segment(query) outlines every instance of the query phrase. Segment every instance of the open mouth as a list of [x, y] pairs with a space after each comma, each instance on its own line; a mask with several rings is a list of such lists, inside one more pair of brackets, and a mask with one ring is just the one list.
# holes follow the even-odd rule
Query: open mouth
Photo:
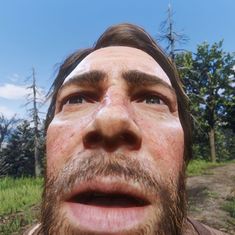
[[122, 231], [127, 231], [142, 224], [152, 211], [153, 202], [153, 198], [145, 193], [141, 188], [135, 185], [130, 185], [124, 182], [112, 181], [106, 179], [106, 180], [87, 182], [77, 185], [65, 202], [64, 207], [67, 217], [74, 226], [78, 227], [85, 232], [96, 232], [102, 234], [122, 234]]
[[137, 196], [129, 195], [125, 193], [120, 192], [120, 193], [116, 192], [112, 193], [111, 192], [107, 193], [99, 191], [86, 191], [88, 192], [83, 192], [77, 195], [73, 196], [70, 200], [70, 202], [93, 206], [101, 207], [114, 208], [122, 208], [135, 207], [139, 207], [146, 206], [150, 204], [148, 200], [141, 198]]

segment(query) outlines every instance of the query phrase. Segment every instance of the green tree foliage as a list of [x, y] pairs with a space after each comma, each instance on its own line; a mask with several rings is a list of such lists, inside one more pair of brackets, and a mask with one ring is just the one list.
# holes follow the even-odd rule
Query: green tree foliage
[[17, 120], [15, 116], [11, 117], [13, 118], [9, 118], [5, 117], [1, 112], [0, 114], [0, 150], [2, 147], [2, 145], [7, 137], [8, 136], [9, 136], [13, 128], [14, 124], [18, 123], [17, 122]]
[[[35, 176], [34, 145], [34, 129], [30, 126], [30, 122], [23, 120], [15, 129], [9, 138], [7, 145], [1, 152], [0, 176], [7, 175], [15, 177], [26, 176]], [[43, 141], [41, 137], [41, 142], [40, 153], [43, 157]]]
[[[232, 135], [226, 128], [234, 128], [234, 90], [235, 82], [234, 78], [235, 74], [234, 68], [235, 64], [235, 60], [234, 55], [224, 52], [222, 48], [223, 44], [223, 40], [210, 46], [208, 43], [203, 43], [197, 47], [197, 52], [194, 54], [190, 52], [178, 54], [175, 61], [185, 85], [186, 91], [190, 99], [191, 111], [195, 119], [195, 127], [194, 138], [195, 142], [194, 149], [197, 153], [204, 155], [210, 149], [210, 158], [212, 161], [216, 161], [216, 152], [221, 151], [219, 144], [226, 145], [226, 135]], [[204, 144], [209, 141], [209, 145]], [[223, 149], [226, 149], [225, 145]]]
[[2, 155], [5, 156], [5, 162], [8, 167], [7, 173], [9, 175], [17, 177], [23, 175], [28, 175], [32, 176], [33, 174], [34, 165], [33, 156], [33, 138], [32, 128], [30, 128], [30, 123], [25, 120], [19, 125], [18, 125], [16, 129], [9, 139], [9, 141], [6, 148], [3, 150]]

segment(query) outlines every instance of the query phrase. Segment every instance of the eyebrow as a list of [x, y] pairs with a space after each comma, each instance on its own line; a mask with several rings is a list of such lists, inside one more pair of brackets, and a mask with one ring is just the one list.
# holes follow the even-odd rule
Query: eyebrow
[[94, 71], [85, 72], [85, 73], [77, 75], [72, 76], [70, 79], [63, 84], [61, 86], [58, 93], [60, 93], [62, 89], [64, 89], [72, 85], [77, 85], [81, 86], [88, 87], [90, 86], [99, 88], [99, 87], [104, 80], [105, 80], [106, 74], [103, 72], [98, 70], [94, 70]]
[[[157, 85], [161, 85], [165, 87], [170, 90], [170, 92], [174, 95], [176, 95], [174, 88], [166, 82], [160, 78], [158, 76], [149, 74], [136, 70], [131, 70], [122, 73], [122, 77], [127, 83], [129, 87], [129, 89], [137, 89], [141, 87]], [[98, 70], [94, 70], [92, 71], [86, 72], [82, 74], [72, 76], [72, 77], [61, 86], [58, 92], [58, 96], [62, 90], [63, 89], [72, 85], [75, 85], [87, 87], [95, 87], [98, 89], [107, 77], [106, 73]]]
[[131, 89], [137, 89], [140, 87], [157, 85], [161, 85], [165, 87], [171, 91], [174, 95], [176, 95], [175, 90], [174, 88], [162, 79], [155, 75], [153, 75], [138, 71], [139, 70], [129, 70], [131, 71], [124, 72], [122, 75], [124, 79], [128, 84]]

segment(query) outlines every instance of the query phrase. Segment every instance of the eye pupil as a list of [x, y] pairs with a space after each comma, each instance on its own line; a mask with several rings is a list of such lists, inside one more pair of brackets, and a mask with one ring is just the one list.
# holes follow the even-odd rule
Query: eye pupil
[[75, 97], [71, 97], [67, 100], [67, 104], [72, 104], [83, 103], [84, 99], [83, 97], [79, 96], [73, 96]]
[[159, 98], [155, 96], [151, 96], [146, 98], [146, 103], [149, 104], [160, 104], [160, 98]]

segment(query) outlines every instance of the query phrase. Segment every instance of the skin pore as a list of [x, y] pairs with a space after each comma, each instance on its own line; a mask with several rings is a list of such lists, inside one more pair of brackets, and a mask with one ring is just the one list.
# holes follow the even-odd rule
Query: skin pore
[[47, 137], [47, 175], [43, 206], [43, 228], [45, 234], [177, 234], [181, 232], [184, 216], [184, 193], [183, 166], [184, 136], [182, 127], [179, 120], [176, 95], [168, 77], [156, 61], [146, 53], [138, 49], [121, 46], [114, 46], [97, 50], [88, 55], [66, 78], [57, 95], [55, 115], [48, 128]]

